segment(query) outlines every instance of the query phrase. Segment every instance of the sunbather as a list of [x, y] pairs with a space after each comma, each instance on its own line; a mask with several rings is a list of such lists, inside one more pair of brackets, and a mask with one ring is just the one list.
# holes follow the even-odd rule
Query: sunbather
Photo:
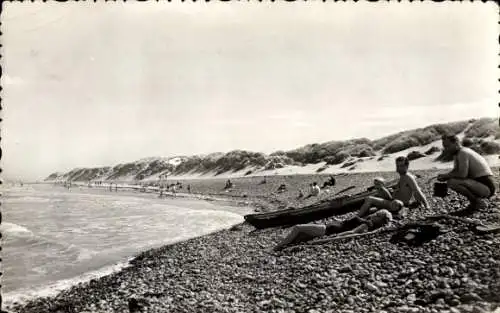
[[380, 210], [364, 218], [357, 216], [351, 218], [343, 221], [334, 221], [327, 224], [302, 224], [294, 226], [289, 234], [279, 243], [274, 248], [275, 251], [279, 250], [288, 245], [298, 242], [306, 241], [318, 237], [335, 234], [342, 236], [359, 233], [363, 233], [377, 229], [387, 225], [392, 221], [392, 214], [386, 210]]
[[370, 213], [370, 209], [385, 209], [394, 214], [401, 214], [404, 207], [410, 206], [413, 199], [420, 205], [421, 204], [426, 208], [430, 207], [426, 198], [418, 184], [414, 175], [408, 172], [409, 164], [408, 158], [401, 156], [396, 159], [396, 170], [400, 176], [398, 183], [393, 193], [390, 192], [383, 183], [383, 181], [379, 182], [375, 181], [375, 187], [378, 191], [378, 195], [367, 197], [358, 214], [361, 217]]
[[324, 183], [322, 187], [322, 189], [329, 187], [334, 187], [336, 183], [336, 181], [335, 177], [331, 176], [330, 176], [329, 180], [325, 182]]

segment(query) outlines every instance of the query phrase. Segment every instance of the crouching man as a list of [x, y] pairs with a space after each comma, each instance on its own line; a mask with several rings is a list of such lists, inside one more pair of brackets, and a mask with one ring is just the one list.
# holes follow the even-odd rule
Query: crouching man
[[442, 142], [445, 153], [453, 154], [454, 162], [454, 167], [449, 173], [437, 175], [438, 181], [446, 181], [449, 188], [466, 197], [470, 203], [466, 209], [453, 213], [457, 215], [468, 215], [482, 208], [486, 205], [484, 199], [489, 198], [495, 194], [496, 189], [492, 171], [487, 162], [480, 154], [469, 148], [462, 146], [457, 136], [442, 136]]

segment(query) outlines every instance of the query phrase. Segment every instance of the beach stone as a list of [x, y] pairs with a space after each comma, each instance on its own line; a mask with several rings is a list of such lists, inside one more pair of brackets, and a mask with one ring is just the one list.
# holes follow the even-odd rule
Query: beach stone
[[475, 302], [482, 301], [482, 298], [478, 295], [475, 293], [471, 292], [471, 293], [464, 294], [461, 298], [461, 301], [466, 303], [468, 302], [470, 302], [477, 301]]
[[347, 298], [347, 303], [352, 306], [353, 305], [354, 305], [356, 301], [355, 301], [354, 297], [350, 296], [348, 297]]
[[411, 303], [415, 302], [416, 300], [417, 299], [415, 294], [409, 294], [406, 299]]
[[374, 284], [378, 287], [380, 288], [384, 288], [388, 287], [388, 284], [384, 282], [380, 281], [376, 281]]
[[368, 256], [378, 259], [382, 256], [381, 255], [379, 252], [374, 251], [370, 251], [367, 255]]
[[369, 290], [373, 292], [379, 292], [379, 288], [373, 284], [368, 282], [368, 283], [365, 284], [365, 287]]
[[460, 300], [456, 299], [451, 299], [449, 302], [450, 305], [453, 306], [457, 306], [461, 304]]
[[404, 306], [397, 307], [396, 310], [398, 312], [409, 312], [410, 309], [411, 308], [406, 305], [402, 305]]
[[353, 269], [350, 265], [346, 265], [344, 266], [340, 268], [339, 268], [338, 272], [341, 273], [345, 273], [354, 271], [353, 270]]
[[[472, 313], [487, 313], [487, 310], [484, 308], [482, 308], [478, 306], [474, 306], [473, 309]], [[496, 311], [498, 311], [498, 309], [494, 312], [497, 313]]]

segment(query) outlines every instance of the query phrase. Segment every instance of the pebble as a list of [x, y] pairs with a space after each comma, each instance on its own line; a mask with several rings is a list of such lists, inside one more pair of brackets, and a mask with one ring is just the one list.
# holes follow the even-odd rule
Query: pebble
[[415, 302], [416, 300], [417, 299], [415, 294], [412, 294], [408, 295], [406, 299], [411, 303]]
[[366, 288], [369, 290], [373, 292], [377, 292], [378, 294], [379, 290], [378, 287], [373, 284], [368, 282], [368, 283], [365, 284]]
[[470, 302], [475, 301], [477, 302], [482, 301], [482, 298], [478, 295], [475, 293], [466, 293], [468, 294], [464, 294], [461, 298], [461, 301], [464, 302]]
[[374, 283], [377, 287], [382, 288], [388, 287], [388, 284], [384, 282], [380, 281], [377, 281]]
[[346, 265], [344, 266], [340, 268], [339, 268], [338, 272], [341, 273], [352, 272], [352, 267], [350, 265]]
[[[479, 295], [488, 295], [488, 301], [500, 302], [499, 297], [494, 298], [490, 291], [494, 286], [496, 276], [493, 271], [499, 265], [499, 257], [491, 247], [499, 244], [498, 236], [484, 237], [481, 241], [461, 223], [440, 220], [451, 232], [421, 246], [413, 248], [389, 243], [390, 234], [354, 240], [272, 253], [264, 250], [257, 242], [269, 247], [290, 229], [268, 229], [252, 232], [253, 228], [244, 222], [234, 228], [143, 253], [133, 263], [131, 267], [117, 273], [93, 281], [92, 285], [82, 284], [52, 299], [38, 299], [16, 311], [28, 313], [49, 312], [55, 303], [65, 304], [72, 300], [75, 312], [126, 312], [127, 299], [144, 295], [150, 306], [143, 306], [144, 312], [295, 312], [350, 312], [354, 313], [375, 312], [400, 312], [437, 313], [445, 310], [449, 312], [484, 313], [488, 307]], [[453, 195], [437, 201], [433, 208], [414, 214], [432, 214], [441, 209], [446, 210]], [[349, 177], [350, 184], [362, 186], [363, 182], [355, 174]], [[276, 206], [285, 202], [285, 195], [279, 195]], [[432, 185], [424, 186], [424, 192], [432, 192]], [[250, 203], [254, 193], [246, 190]], [[488, 220], [486, 215], [477, 214], [479, 219]], [[442, 294], [433, 293], [440, 287]], [[423, 181], [431, 176], [423, 174]], [[270, 177], [268, 185], [272, 185]]]
[[356, 300], [352, 297], [350, 295], [347, 299], [347, 303], [352, 306], [353, 304], [354, 306], [355, 301]]
[[449, 303], [451, 306], [457, 306], [461, 304], [460, 300], [456, 299], [451, 299]]

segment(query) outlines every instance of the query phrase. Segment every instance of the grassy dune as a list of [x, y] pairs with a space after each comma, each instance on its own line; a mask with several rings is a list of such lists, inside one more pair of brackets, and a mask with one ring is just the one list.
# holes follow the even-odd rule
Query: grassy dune
[[[321, 164], [313, 172], [322, 172], [333, 166], [337, 170], [346, 169], [352, 171], [359, 170], [359, 163], [367, 161], [381, 161], [387, 158], [403, 155], [407, 155], [413, 160], [424, 158], [428, 159], [426, 164], [421, 162], [420, 168], [433, 168], [432, 162], [449, 162], [451, 158], [441, 153], [437, 154], [440, 150], [440, 139], [443, 134], [454, 134], [462, 137], [464, 145], [470, 147], [482, 155], [500, 155], [500, 127], [496, 118], [482, 118], [477, 120], [460, 121], [443, 124], [437, 124], [422, 128], [405, 131], [374, 140], [364, 138], [311, 144], [288, 151], [277, 151], [267, 155], [263, 153], [240, 150], [236, 150], [225, 153], [214, 153], [203, 156], [197, 156], [162, 158], [153, 158], [109, 167], [86, 169], [75, 169], [65, 174], [53, 173], [45, 181], [64, 180], [78, 181], [101, 180], [156, 180], [162, 175], [167, 174], [171, 177], [196, 176], [222, 177], [231, 176], [268, 175], [273, 171], [293, 167], [301, 167], [317, 164]], [[372, 165], [375, 171], [379, 167], [384, 168], [382, 163]]]

